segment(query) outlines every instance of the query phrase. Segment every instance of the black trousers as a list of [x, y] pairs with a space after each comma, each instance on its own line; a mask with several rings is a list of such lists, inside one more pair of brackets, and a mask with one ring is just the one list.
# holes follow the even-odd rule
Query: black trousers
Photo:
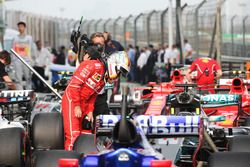
[[[44, 85], [37, 76], [33, 74], [32, 77], [32, 81], [34, 85], [34, 90], [37, 92], [43, 92], [45, 91], [45, 87]], [[37, 72], [39, 74], [44, 78], [45, 78], [45, 71], [43, 67], [34, 66], [34, 68]]]
[[99, 115], [108, 114], [109, 114], [109, 108], [107, 102], [107, 91], [105, 91], [105, 93], [98, 95], [95, 102], [94, 107], [94, 109], [93, 114], [94, 118]]

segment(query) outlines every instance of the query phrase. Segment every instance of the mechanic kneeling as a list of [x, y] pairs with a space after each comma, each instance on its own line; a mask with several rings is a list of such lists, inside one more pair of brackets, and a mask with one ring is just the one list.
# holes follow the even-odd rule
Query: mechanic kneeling
[[105, 84], [104, 80], [104, 76], [105, 70], [104, 64], [101, 59], [101, 55], [98, 51], [96, 47], [90, 46], [87, 50], [87, 54], [85, 54], [84, 59], [76, 70], [71, 80], [64, 93], [62, 100], [62, 111], [64, 123], [65, 139], [65, 150], [72, 150], [73, 144], [76, 138], [80, 135], [82, 128], [82, 121], [87, 114], [88, 121], [93, 121], [93, 113], [94, 105], [97, 95], [103, 88]]
[[16, 85], [13, 82], [8, 75], [8, 74], [5, 69], [5, 65], [9, 65], [11, 62], [11, 57], [9, 52], [5, 50], [4, 50], [0, 52], [0, 82], [2, 82], [6, 83], [6, 84], [8, 87], [8, 89], [14, 90], [16, 89]]

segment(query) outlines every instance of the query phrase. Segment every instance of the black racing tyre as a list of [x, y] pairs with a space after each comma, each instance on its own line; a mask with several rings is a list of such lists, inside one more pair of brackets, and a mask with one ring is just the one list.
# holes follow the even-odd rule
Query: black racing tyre
[[244, 152], [245, 153], [239, 152], [217, 152], [219, 153], [215, 153], [210, 156], [208, 162], [208, 167], [249, 167], [250, 161], [250, 153]]
[[17, 127], [13, 127], [13, 128], [0, 129], [0, 167], [1, 165], [5, 166], [18, 167], [24, 166], [24, 157], [22, 154], [24, 150], [24, 140], [23, 138], [24, 134], [24, 130], [21, 128]]
[[95, 135], [93, 134], [80, 134], [82, 135], [78, 136], [74, 143], [73, 148], [73, 150], [81, 154], [85, 154], [85, 155], [89, 153], [98, 152], [95, 144]]
[[32, 124], [32, 130], [31, 128], [32, 133], [31, 138], [32, 136], [32, 143], [34, 148], [37, 149], [63, 149], [64, 147], [64, 137], [63, 122], [62, 115], [59, 113], [40, 113], [35, 115]]
[[232, 138], [229, 142], [229, 150], [233, 152], [250, 152], [250, 136], [246, 135], [244, 136], [236, 136]]
[[58, 167], [58, 161], [62, 158], [72, 159], [76, 159], [80, 160], [80, 154], [74, 151], [57, 150], [53, 150], [45, 151], [37, 150], [39, 151], [35, 151], [32, 156], [32, 161], [33, 167]]

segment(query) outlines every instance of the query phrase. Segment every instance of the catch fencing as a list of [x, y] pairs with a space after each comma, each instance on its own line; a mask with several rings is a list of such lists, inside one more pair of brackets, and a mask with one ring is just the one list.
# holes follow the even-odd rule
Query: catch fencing
[[[148, 12], [140, 13], [136, 15], [131, 15], [124, 17], [119, 16], [115, 18], [91, 20], [83, 20], [81, 31], [89, 35], [96, 31], [100, 32], [107, 31], [111, 33], [112, 38], [121, 42], [125, 47], [129, 44], [136, 46], [143, 47], [152, 44], [156, 47], [168, 44], [168, 39], [169, 35], [168, 28], [168, 19], [169, 11], [167, 7], [165, 10], [159, 11], [153, 10]], [[70, 34], [73, 29], [77, 29], [79, 22], [79, 20], [45, 16], [18, 11], [9, 10], [6, 14], [6, 21], [8, 28], [16, 29], [16, 23], [19, 21], [25, 21], [27, 24], [27, 33], [33, 36], [34, 40], [41, 40], [46, 46], [57, 47], [63, 45], [70, 48]], [[215, 30], [216, 14], [216, 0], [206, 1], [205, 0], [198, 4], [193, 6], [185, 5], [182, 8], [182, 18], [183, 36], [187, 39], [194, 49], [195, 56], [208, 55], [212, 48], [213, 53], [215, 50], [215, 46], [213, 40]], [[230, 62], [244, 62], [250, 58], [250, 17], [246, 16], [231, 16], [222, 11], [221, 33], [222, 39], [222, 43], [221, 52], [224, 57], [221, 61]], [[172, 17], [173, 23], [173, 39], [175, 44], [176, 34], [176, 23], [175, 10], [173, 9]]]

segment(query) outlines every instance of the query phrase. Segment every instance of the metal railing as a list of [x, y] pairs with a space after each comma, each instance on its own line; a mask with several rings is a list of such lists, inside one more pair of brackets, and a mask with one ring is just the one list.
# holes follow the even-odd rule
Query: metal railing
[[[143, 47], [152, 44], [157, 47], [160, 44], [164, 45], [168, 44], [168, 8], [165, 8], [165, 10], [159, 11], [154, 10], [136, 15], [130, 15], [126, 17], [121, 17], [119, 16], [115, 18], [91, 20], [84, 20], [82, 26], [82, 33], [85, 33], [89, 35], [96, 31], [102, 32], [108, 30], [111, 34], [112, 38], [121, 42], [125, 47], [129, 44], [136, 45]], [[70, 34], [72, 30], [77, 27], [78, 20], [44, 16], [18, 11], [9, 10], [6, 14], [6, 22], [9, 28], [12, 28], [16, 29], [16, 23], [21, 20], [27, 22], [27, 33], [33, 36], [34, 40], [40, 40], [47, 45], [57, 47], [61, 45], [70, 46]], [[192, 6], [187, 6], [182, 9], [183, 36], [187, 39], [194, 49], [195, 56], [208, 55], [210, 50], [210, 46], [216, 47], [212, 43], [213, 32], [215, 27], [216, 13], [216, 0], [207, 1], [205, 0], [199, 4]], [[250, 57], [250, 18], [247, 16], [231, 16], [222, 11], [222, 28], [221, 32], [222, 36], [222, 47], [221, 51], [222, 55], [228, 56], [233, 58], [238, 57]], [[176, 27], [175, 10], [173, 10], [173, 29], [175, 30]], [[174, 42], [175, 44], [176, 33], [174, 30], [173, 34]]]

